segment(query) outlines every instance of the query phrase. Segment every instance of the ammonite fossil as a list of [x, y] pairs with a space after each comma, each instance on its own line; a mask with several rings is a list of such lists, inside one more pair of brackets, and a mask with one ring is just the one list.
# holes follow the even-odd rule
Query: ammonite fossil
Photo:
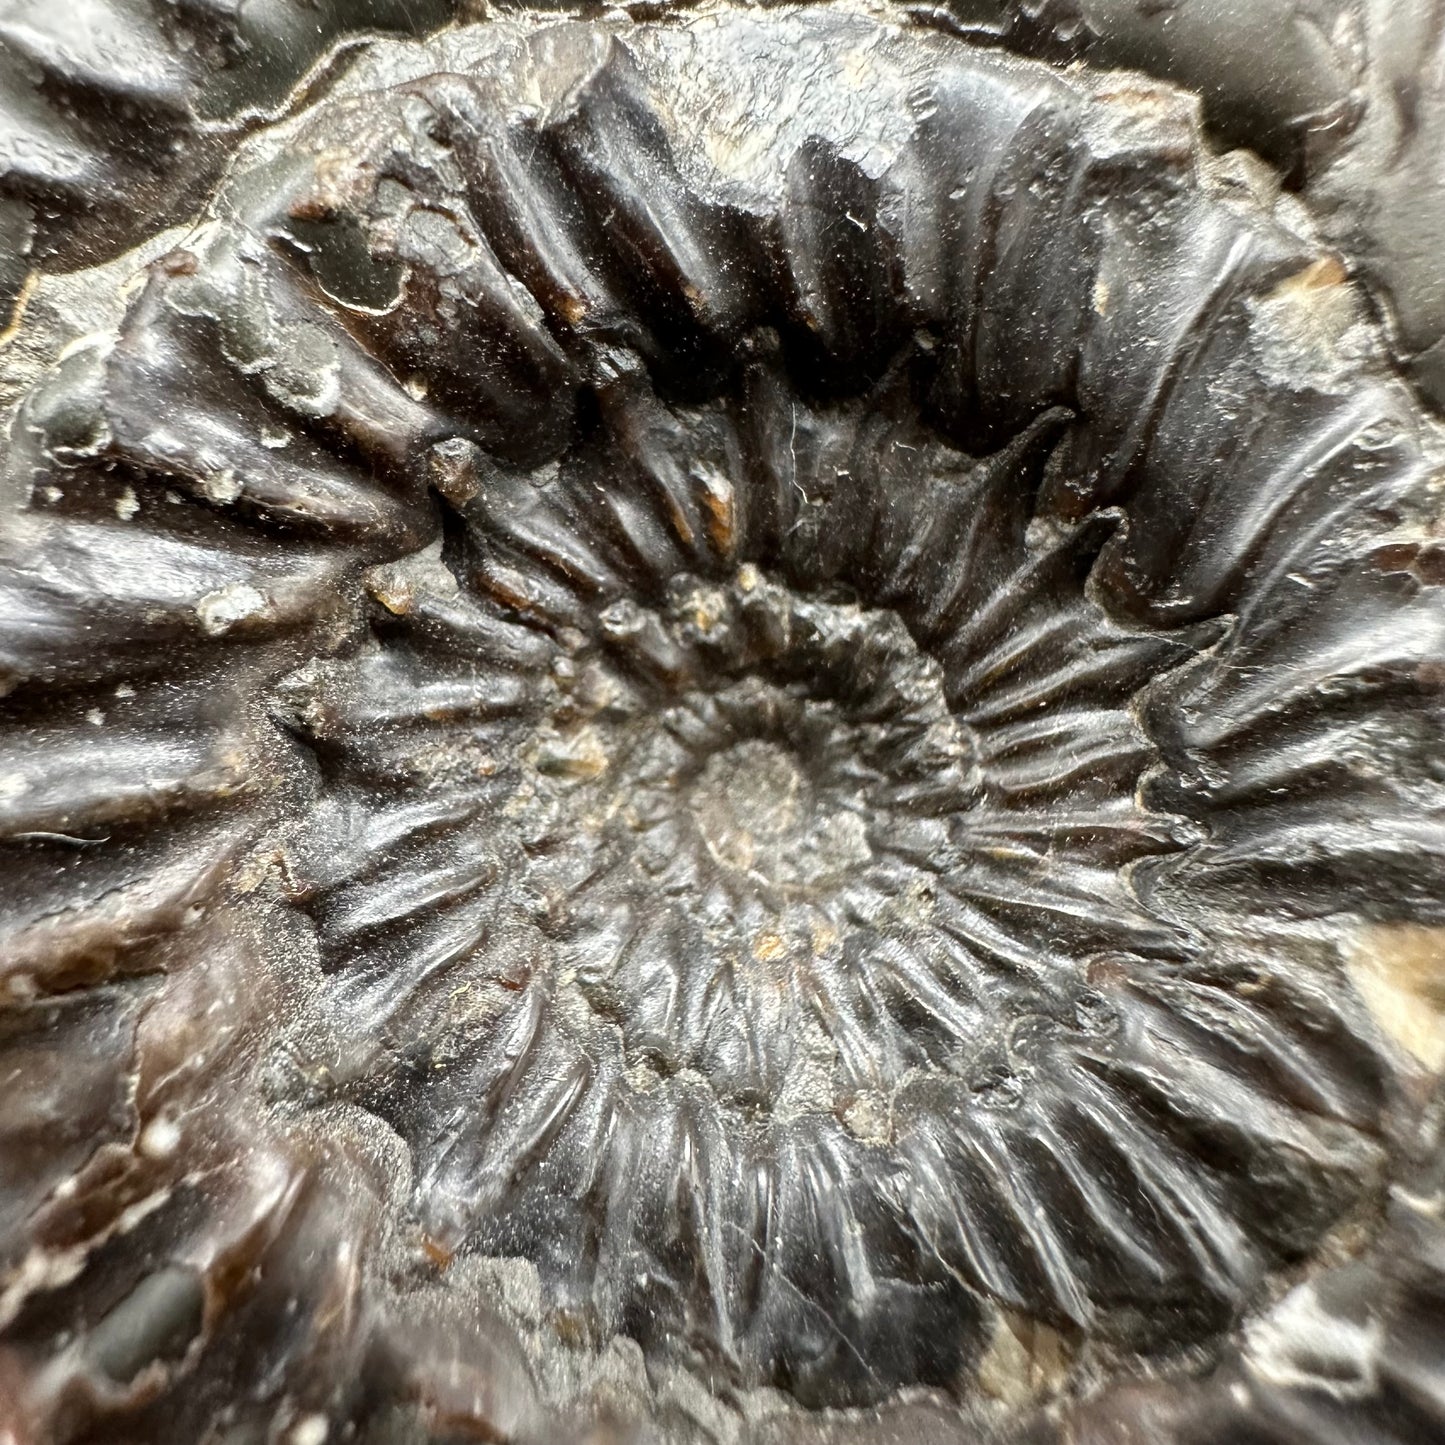
[[195, 222], [63, 281], [16, 353], [0, 527], [0, 904], [0, 1440], [31, 1441], [1115, 1441], [1436, 1440], [1445, 1422], [1439, 1099], [1445, 954], [1445, 534], [1439, 519], [1441, 440], [1312, 217], [1256, 158], [1207, 146], [1190, 96], [1136, 74], [1022, 58], [922, 20], [825, 5], [588, 17], [506, 16], [364, 47], [234, 151]]

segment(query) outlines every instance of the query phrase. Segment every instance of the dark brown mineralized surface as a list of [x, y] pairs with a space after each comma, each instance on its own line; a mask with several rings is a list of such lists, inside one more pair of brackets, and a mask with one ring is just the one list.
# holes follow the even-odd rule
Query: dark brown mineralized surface
[[[1306, 196], [1321, 230], [1361, 284], [1407, 377], [1436, 408], [1445, 408], [1445, 269], [1438, 260], [1438, 239], [1445, 227], [1445, 111], [1436, 101], [1445, 83], [1445, 0], [889, 0], [900, 15], [980, 44], [1062, 64], [1136, 68], [1198, 92], [1203, 130], [1213, 146], [1248, 148], [1271, 162], [1287, 190]], [[197, 198], [220, 174], [239, 136], [321, 97], [381, 33], [422, 34], [484, 14], [480, 0], [0, 0], [0, 309], [31, 300], [39, 277], [100, 262], [194, 214]], [[626, 9], [654, 18], [691, 9], [693, 0], [642, 0]], [[584, 1], [540, 0], [533, 10], [598, 13]]]
[[1307, 198], [1323, 234], [1342, 251], [1353, 276], [1362, 282], [1404, 372], [1436, 409], [1445, 409], [1445, 270], [1438, 241], [1445, 225], [1445, 0], [942, 0], [897, 0], [918, 20], [990, 44], [1063, 63], [1080, 59], [1093, 66], [1132, 67], [1182, 84], [1200, 95], [1205, 131], [1217, 145], [1252, 149], [1277, 167], [1284, 185]]
[[[182, 214], [181, 170], [158, 169], [173, 200], [90, 232], [100, 266], [31, 280], [0, 360], [13, 409], [0, 495], [0, 1442], [695, 1441], [719, 1445], [1438, 1441], [1445, 1430], [1445, 1270], [1438, 1078], [1445, 1056], [1445, 530], [1438, 519], [1442, 444], [1313, 214], [1252, 157], [1212, 153], [1187, 94], [1092, 62], [1058, 69], [940, 27], [823, 6], [569, 20], [521, 15], [363, 47], [243, 143], [225, 132], [226, 176], [193, 225], [119, 252]], [[1050, 53], [1076, 32], [1039, 11], [1016, 44]]]

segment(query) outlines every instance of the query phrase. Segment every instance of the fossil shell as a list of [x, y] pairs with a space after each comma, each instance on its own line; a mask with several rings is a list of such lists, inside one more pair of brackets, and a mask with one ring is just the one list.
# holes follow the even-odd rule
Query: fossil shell
[[1429, 1097], [1439, 1070], [1445, 549], [1437, 519], [1440, 442], [1308, 220], [1202, 148], [1193, 103], [1140, 77], [1055, 69], [925, 29], [822, 6], [634, 21], [504, 20], [372, 47], [322, 95], [239, 146], [203, 218], [111, 301], [113, 265], [74, 278], [73, 305], [115, 321], [60, 348], [16, 410], [0, 487], [0, 832], [11, 873], [0, 910], [0, 1374], [20, 1440], [794, 1439], [1203, 1439], [1432, 1438], [1442, 1414], [1437, 1335], [1408, 1328], [1439, 1302], [1438, 1161]]
[[1035, 56], [1141, 69], [1199, 91], [1206, 129], [1218, 143], [1254, 150], [1280, 168], [1286, 181], [1307, 197], [1324, 232], [1375, 294], [1394, 349], [1414, 383], [1436, 408], [1445, 407], [1445, 273], [1438, 263], [1434, 241], [1445, 222], [1445, 141], [1438, 97], [1445, 82], [1445, 10], [1439, 0], [1103, 0], [956, 0], [950, 5], [913, 8], [912, 13], [937, 25]]
[[0, 304], [7, 312], [38, 268], [65, 270], [112, 257], [163, 226], [192, 216], [198, 191], [215, 181], [237, 137], [283, 109], [296, 83], [316, 64], [311, 86], [320, 86], [353, 55], [358, 32], [422, 31], [440, 26], [462, 7], [444, 0], [115, 0], [8, 0], [0, 9]]

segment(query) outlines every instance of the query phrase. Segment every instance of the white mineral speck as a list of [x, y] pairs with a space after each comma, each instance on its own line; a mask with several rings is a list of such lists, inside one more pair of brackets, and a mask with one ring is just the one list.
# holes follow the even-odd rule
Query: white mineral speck
[[226, 504], [236, 500], [242, 490], [241, 482], [232, 468], [224, 468], [203, 478], [200, 484], [200, 490], [212, 501], [218, 504]]
[[196, 605], [196, 612], [206, 633], [218, 637], [230, 630], [235, 624], [264, 610], [267, 598], [251, 585], [236, 583], [204, 595]]
[[140, 1151], [150, 1159], [163, 1159], [172, 1155], [180, 1141], [180, 1130], [172, 1120], [164, 1116], [157, 1116], [146, 1125], [140, 1136], [139, 1143]]
[[320, 1414], [311, 1414], [302, 1418], [292, 1429], [289, 1436], [291, 1445], [323, 1445], [328, 1435], [329, 1427], [327, 1418]]

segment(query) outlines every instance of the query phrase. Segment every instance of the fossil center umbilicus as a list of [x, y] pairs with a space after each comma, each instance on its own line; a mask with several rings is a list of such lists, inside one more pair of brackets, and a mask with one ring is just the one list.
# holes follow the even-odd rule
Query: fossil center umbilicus
[[[560, 668], [559, 703], [524, 753], [536, 775], [521, 791], [515, 809], [524, 830], [535, 815], [529, 876], [552, 934], [591, 1004], [619, 1024], [629, 1043], [670, 1070], [697, 1066], [727, 1097], [771, 1096], [789, 1072], [793, 1033], [821, 1004], [815, 969], [835, 967], [857, 936], [887, 921], [896, 931], [920, 924], [930, 871], [947, 870], [955, 852], [949, 836], [981, 790], [975, 747], [947, 707], [941, 670], [917, 646], [896, 614], [795, 594], [748, 563], [715, 585], [690, 575], [671, 579], [657, 611], [620, 601], [602, 611], [598, 651]], [[675, 920], [670, 952], [639, 965], [616, 937], [623, 898], [633, 927], [660, 911]], [[545, 861], [551, 852], [568, 856], [568, 869], [554, 877]], [[703, 977], [704, 988], [677, 978], [679, 972]], [[688, 1017], [689, 996], [704, 1010]]]

